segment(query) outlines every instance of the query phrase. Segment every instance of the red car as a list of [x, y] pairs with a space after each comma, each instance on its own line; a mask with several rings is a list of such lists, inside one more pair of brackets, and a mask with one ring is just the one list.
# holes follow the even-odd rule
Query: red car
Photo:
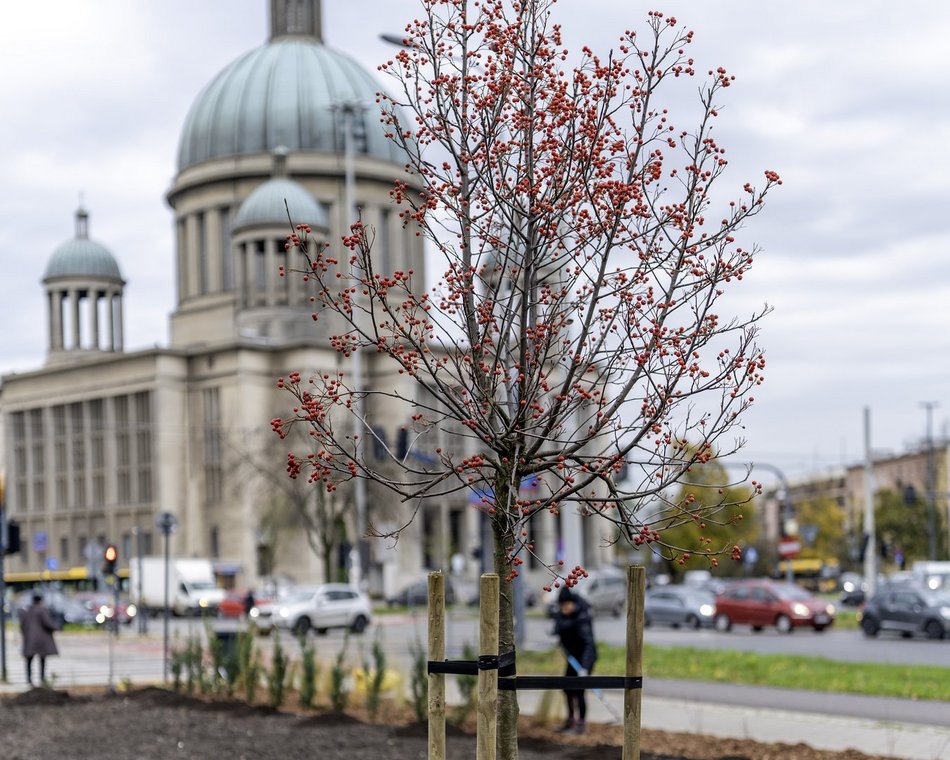
[[834, 606], [810, 594], [796, 585], [764, 580], [734, 583], [716, 598], [715, 628], [723, 632], [730, 630], [733, 624], [750, 625], [754, 631], [759, 631], [768, 626], [775, 626], [779, 632], [790, 633], [797, 627], [810, 627], [820, 632], [834, 623]]

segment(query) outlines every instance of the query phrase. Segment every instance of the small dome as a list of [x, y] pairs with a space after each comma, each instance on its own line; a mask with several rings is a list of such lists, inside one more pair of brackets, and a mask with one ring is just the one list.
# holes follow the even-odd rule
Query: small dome
[[53, 253], [49, 260], [43, 278], [43, 282], [56, 278], [72, 277], [102, 279], [123, 282], [118, 264], [111, 252], [104, 246], [88, 238], [88, 213], [80, 208], [76, 214], [76, 237], [60, 245]]
[[357, 152], [391, 162], [404, 163], [399, 150], [386, 136], [377, 114], [376, 93], [381, 89], [375, 79], [351, 58], [324, 45], [316, 38], [282, 37], [245, 54], [229, 65], [212, 80], [199, 95], [189, 111], [179, 145], [178, 167], [180, 171], [200, 162], [222, 157], [268, 152], [283, 144], [293, 153], [315, 151], [341, 153], [344, 148], [344, 120], [338, 109], [345, 104], [355, 104], [354, 137]]
[[[308, 224], [315, 228], [327, 229], [329, 225], [328, 215], [324, 208], [298, 183], [285, 177], [275, 177], [258, 186], [241, 205], [234, 222], [234, 229], [257, 225], [282, 226], [290, 228], [290, 219], [295, 224]], [[288, 220], [288, 208], [291, 213]]]

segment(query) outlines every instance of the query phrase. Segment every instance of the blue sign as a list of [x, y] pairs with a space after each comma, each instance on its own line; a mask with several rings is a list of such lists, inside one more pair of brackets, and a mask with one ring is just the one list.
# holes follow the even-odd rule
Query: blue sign
[[32, 549], [38, 552], [46, 552], [48, 549], [48, 533], [45, 531], [37, 531], [32, 534]]
[[58, 558], [54, 557], [48, 557], [45, 564], [47, 570], [54, 571], [59, 569], [59, 565]]

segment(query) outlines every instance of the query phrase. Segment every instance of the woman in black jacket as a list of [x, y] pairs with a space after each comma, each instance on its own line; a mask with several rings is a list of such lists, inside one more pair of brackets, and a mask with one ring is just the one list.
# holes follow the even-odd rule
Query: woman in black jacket
[[[597, 656], [597, 652], [592, 629], [592, 621], [589, 604], [580, 596], [564, 585], [560, 590], [558, 598], [559, 606], [554, 621], [554, 633], [559, 636], [560, 644], [568, 658], [565, 676], [587, 675], [592, 672]], [[574, 690], [565, 690], [568, 714], [567, 720], [560, 730], [566, 732], [581, 734], [585, 732], [586, 708], [585, 692], [582, 688]]]

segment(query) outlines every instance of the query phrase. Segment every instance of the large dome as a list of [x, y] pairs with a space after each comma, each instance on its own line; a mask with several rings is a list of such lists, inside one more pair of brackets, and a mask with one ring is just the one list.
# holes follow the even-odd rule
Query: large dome
[[81, 208], [76, 215], [76, 237], [62, 244], [54, 251], [49, 260], [43, 278], [43, 282], [57, 278], [86, 278], [112, 280], [120, 283], [123, 281], [117, 261], [108, 249], [99, 243], [88, 238], [88, 213]]
[[385, 135], [377, 113], [376, 94], [380, 89], [378, 83], [352, 59], [310, 38], [280, 38], [244, 55], [223, 70], [200, 94], [188, 114], [179, 144], [178, 167], [180, 171], [200, 162], [222, 157], [268, 152], [285, 145], [291, 152], [310, 151], [341, 152], [344, 148], [342, 115], [337, 111], [342, 104], [360, 105], [354, 124], [355, 147], [358, 152], [396, 163], [404, 163], [398, 150]]

